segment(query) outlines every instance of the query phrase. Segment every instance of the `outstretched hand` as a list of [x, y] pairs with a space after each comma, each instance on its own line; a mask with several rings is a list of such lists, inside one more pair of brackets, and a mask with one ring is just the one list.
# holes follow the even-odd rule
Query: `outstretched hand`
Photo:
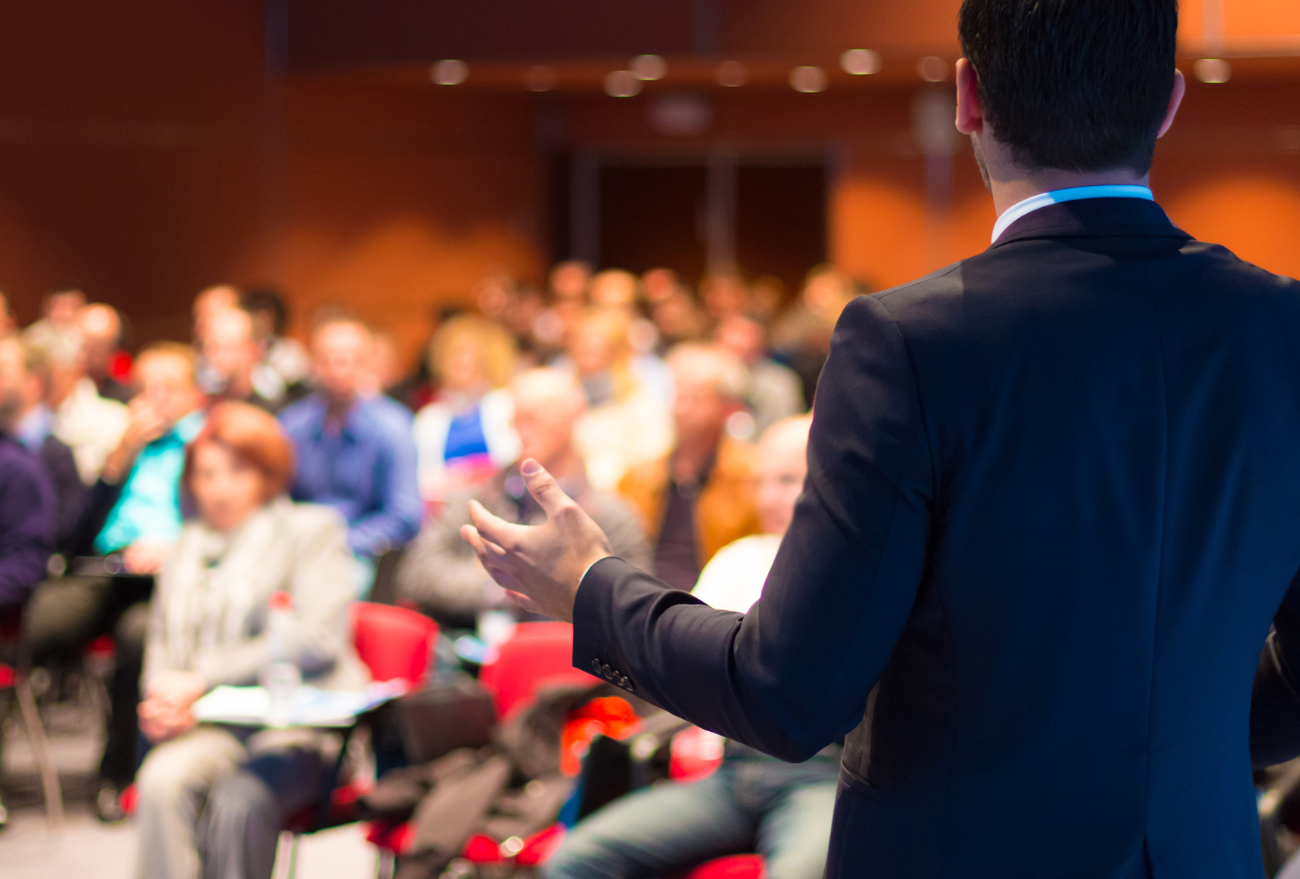
[[600, 528], [560, 487], [554, 478], [534, 460], [526, 459], [519, 470], [530, 492], [546, 514], [548, 520], [538, 527], [512, 524], [492, 514], [476, 501], [469, 501], [469, 514], [473, 524], [462, 526], [461, 534], [472, 546], [489, 575], [528, 609], [562, 621], [572, 622], [575, 597], [583, 575], [591, 564], [612, 554], [607, 537]]

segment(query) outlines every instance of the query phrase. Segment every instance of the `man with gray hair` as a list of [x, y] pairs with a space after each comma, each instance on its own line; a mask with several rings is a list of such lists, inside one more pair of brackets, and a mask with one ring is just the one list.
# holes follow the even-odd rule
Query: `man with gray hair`
[[[751, 482], [752, 448], [742, 439], [729, 434], [733, 416], [744, 413], [743, 399], [748, 379], [743, 363], [716, 345], [687, 342], [674, 347], [667, 356], [675, 387], [672, 414], [677, 444], [665, 458], [631, 469], [619, 483], [619, 492], [636, 507], [653, 542], [653, 569], [655, 576], [677, 588], [689, 591], [695, 584], [703, 567], [721, 547], [759, 530]], [[743, 418], [746, 427], [752, 431], [752, 421]]]
[[[515, 462], [473, 492], [449, 499], [442, 517], [429, 521], [411, 544], [396, 576], [399, 594], [414, 601], [421, 610], [449, 628], [474, 628], [478, 612], [508, 606], [505, 595], [482, 568], [470, 547], [459, 536], [460, 527], [468, 522], [468, 500], [473, 499], [510, 522], [532, 524], [545, 518], [525, 486]], [[542, 368], [523, 372], [509, 386], [514, 400], [514, 419], [521, 446], [521, 457], [543, 461], [568, 492], [607, 533], [619, 557], [649, 562], [649, 552], [636, 513], [618, 496], [591, 488], [583, 464], [573, 442], [574, 427], [586, 410], [584, 393], [573, 376], [558, 369]]]

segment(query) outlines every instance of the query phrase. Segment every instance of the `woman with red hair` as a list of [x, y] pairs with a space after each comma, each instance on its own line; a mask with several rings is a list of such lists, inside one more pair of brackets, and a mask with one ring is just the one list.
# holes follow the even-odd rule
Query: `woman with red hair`
[[139, 876], [160, 879], [213, 875], [270, 879], [279, 831], [285, 817], [313, 801], [322, 777], [324, 735], [308, 730], [248, 730], [195, 723], [191, 705], [216, 685], [251, 685], [273, 656], [266, 626], [273, 594], [291, 594], [295, 621], [292, 650], [305, 680], [319, 687], [360, 687], [367, 675], [351, 650], [347, 610], [353, 596], [351, 556], [347, 549], [345, 522], [330, 508], [291, 502], [284, 494], [293, 477], [295, 454], [275, 418], [248, 404], [229, 402], [214, 406], [202, 431], [187, 449], [183, 482], [199, 515], [186, 524], [157, 579], [146, 646], [140, 728], [153, 745], [138, 774]]

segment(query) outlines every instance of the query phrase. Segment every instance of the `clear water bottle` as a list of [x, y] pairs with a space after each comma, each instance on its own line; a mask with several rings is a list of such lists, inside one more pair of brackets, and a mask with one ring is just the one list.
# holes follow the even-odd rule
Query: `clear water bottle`
[[277, 592], [271, 598], [267, 627], [271, 659], [261, 673], [261, 683], [269, 696], [268, 725], [272, 727], [285, 727], [289, 725], [292, 707], [301, 681], [301, 673], [298, 661], [292, 596], [285, 592]]

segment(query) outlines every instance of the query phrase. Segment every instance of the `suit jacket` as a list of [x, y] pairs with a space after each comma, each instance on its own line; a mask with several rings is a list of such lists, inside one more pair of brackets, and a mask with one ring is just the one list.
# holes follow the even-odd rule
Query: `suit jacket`
[[[751, 478], [753, 449], [746, 444], [724, 437], [719, 445], [715, 461], [695, 503], [695, 532], [701, 568], [724, 546], [760, 530], [757, 515]], [[651, 544], [657, 541], [663, 520], [669, 482], [670, 456], [632, 468], [620, 481], [618, 491], [639, 513]]]
[[54, 489], [56, 501], [56, 525], [55, 546], [58, 551], [66, 551], [70, 545], [81, 515], [86, 505], [89, 490], [81, 480], [73, 453], [69, 447], [51, 433], [44, 438], [39, 456]]
[[[1300, 589], [1290, 588], [1300, 563], [1300, 285], [1242, 262], [1222, 247], [1193, 241], [1149, 201], [1099, 198], [1054, 205], [1020, 218], [988, 251], [906, 286], [853, 301], [841, 316], [815, 404], [806, 487], [760, 600], [747, 616], [709, 609], [612, 558], [599, 562], [584, 576], [575, 605], [575, 661], [702, 726], [788, 759], [800, 760], [847, 733], [828, 864], [829, 877], [1258, 877], [1262, 870], [1249, 747], [1254, 684], [1254, 745], [1261, 760], [1300, 753]], [[1276, 633], [1260, 657], [1276, 613]]]

